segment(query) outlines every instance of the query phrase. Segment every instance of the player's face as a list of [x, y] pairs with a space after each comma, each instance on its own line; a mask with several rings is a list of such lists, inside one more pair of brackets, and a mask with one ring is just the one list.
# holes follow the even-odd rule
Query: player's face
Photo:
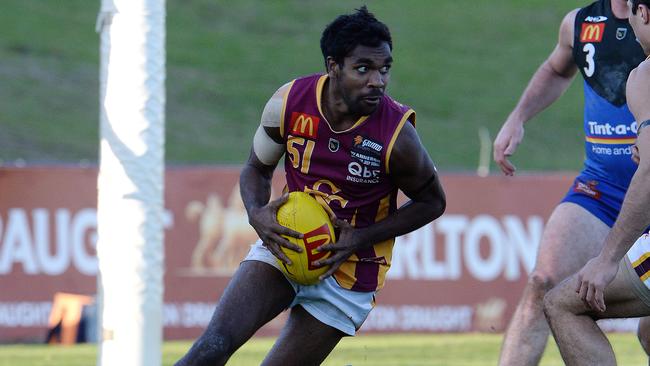
[[343, 65], [338, 65], [339, 70], [336, 76], [342, 97], [349, 110], [355, 114], [368, 115], [374, 112], [378, 106], [384, 93], [390, 77], [390, 69], [392, 62], [392, 57], [389, 45], [383, 42], [379, 47], [371, 47], [359, 45], [344, 59]]
[[643, 37], [641, 37], [641, 28], [644, 24], [642, 13], [646, 11], [645, 5], [638, 5], [636, 10], [636, 14], [632, 14], [632, 2], [629, 0], [627, 1], [628, 9], [628, 20], [643, 49], [647, 55], [650, 49], [650, 45], [646, 45], [644, 41]]

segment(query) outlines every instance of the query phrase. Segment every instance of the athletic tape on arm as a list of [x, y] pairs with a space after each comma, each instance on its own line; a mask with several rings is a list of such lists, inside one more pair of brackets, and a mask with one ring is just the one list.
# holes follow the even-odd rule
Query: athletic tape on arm
[[284, 152], [284, 145], [276, 143], [265, 131], [263, 127], [276, 128], [280, 127], [282, 111], [284, 100], [285, 88], [290, 84], [285, 84], [267, 102], [263, 111], [260, 124], [255, 134], [254, 138], [253, 149], [256, 155], [261, 162], [267, 165], [275, 165], [280, 159]]
[[284, 145], [274, 142], [264, 129], [264, 126], [260, 125], [255, 133], [253, 145], [253, 149], [258, 159], [265, 165], [276, 165], [284, 153]]

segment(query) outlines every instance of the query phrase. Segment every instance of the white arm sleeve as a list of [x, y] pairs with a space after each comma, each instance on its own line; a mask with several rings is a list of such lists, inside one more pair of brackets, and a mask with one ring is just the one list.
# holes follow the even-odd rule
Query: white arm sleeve
[[254, 137], [253, 146], [254, 153], [261, 162], [266, 165], [275, 165], [283, 155], [285, 146], [282, 144], [278, 144], [268, 135], [264, 129], [264, 126], [259, 125]]
[[284, 153], [285, 149], [285, 145], [276, 143], [265, 131], [263, 127], [276, 128], [280, 128], [282, 112], [285, 94], [289, 91], [289, 83], [281, 87], [269, 100], [266, 104], [262, 114], [260, 124], [255, 134], [253, 144], [253, 150], [260, 161], [266, 165], [275, 165], [280, 159]]

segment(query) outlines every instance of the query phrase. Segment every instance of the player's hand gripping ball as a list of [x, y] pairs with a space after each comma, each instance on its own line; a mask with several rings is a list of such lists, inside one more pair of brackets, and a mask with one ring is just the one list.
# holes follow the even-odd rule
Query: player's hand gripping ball
[[312, 285], [319, 282], [319, 276], [323, 274], [328, 270], [328, 266], [316, 268], [311, 263], [317, 260], [328, 257], [332, 252], [317, 252], [316, 247], [336, 241], [333, 226], [326, 211], [314, 198], [306, 193], [297, 191], [289, 193], [289, 199], [277, 210], [277, 219], [279, 224], [303, 234], [303, 239], [286, 236], [284, 237], [304, 250], [299, 253], [288, 248], [280, 247], [293, 264], [288, 265], [277, 259], [281, 269], [287, 277], [296, 282], [305, 285]]

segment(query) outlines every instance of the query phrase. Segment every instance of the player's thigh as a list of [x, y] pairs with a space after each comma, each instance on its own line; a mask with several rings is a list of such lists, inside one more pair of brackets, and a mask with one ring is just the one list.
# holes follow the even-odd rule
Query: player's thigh
[[589, 259], [597, 255], [602, 247], [604, 239], [610, 229], [606, 224], [581, 206], [573, 203], [564, 202], [556, 207], [547, 223], [542, 236], [536, 260], [535, 271], [553, 278], [554, 282], [558, 282], [580, 269]]
[[302, 306], [298, 305], [292, 308], [289, 318], [278, 339], [262, 364], [265, 366], [285, 366], [294, 365], [299, 366], [320, 365], [338, 343], [345, 334], [339, 330], [323, 323], [318, 320], [310, 314], [302, 307]]
[[220, 299], [208, 328], [221, 332], [225, 332], [237, 338], [248, 338], [259, 328], [272, 319], [289, 306], [295, 296], [294, 290], [281, 272], [273, 266], [263, 262], [251, 260], [242, 262]]
[[596, 319], [601, 319], [627, 317], [634, 317], [650, 315], [650, 307], [643, 302], [636, 294], [632, 277], [625, 271], [629, 270], [625, 268], [622, 263], [613, 281], [605, 288], [604, 297], [606, 308], [605, 312], [598, 312], [590, 309], [586, 302], [582, 300], [576, 291], [579, 283], [578, 275], [575, 274], [559, 284], [546, 295], [545, 300], [545, 305], [548, 314], [554, 314], [558, 310], [562, 312], [567, 311], [574, 314], [587, 314]]

